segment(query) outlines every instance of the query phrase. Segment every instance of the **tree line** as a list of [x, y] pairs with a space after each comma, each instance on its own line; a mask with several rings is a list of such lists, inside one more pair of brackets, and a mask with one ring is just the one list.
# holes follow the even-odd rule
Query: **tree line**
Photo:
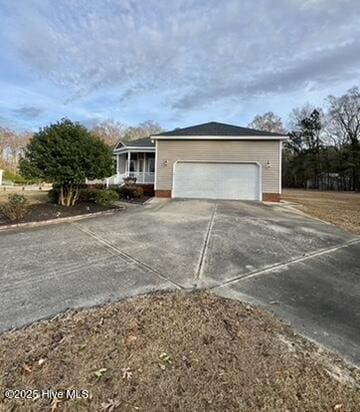
[[[163, 130], [160, 125], [152, 121], [143, 122], [135, 126], [129, 126], [122, 123], [111, 120], [107, 120], [96, 124], [89, 129], [90, 133], [101, 138], [106, 145], [113, 147], [120, 141], [129, 141], [148, 136], [152, 134], [158, 133]], [[26, 148], [34, 134], [28, 131], [22, 132], [17, 132], [9, 128], [0, 126], [0, 168], [12, 174], [16, 174], [19, 170], [20, 161], [24, 154]]]
[[[360, 191], [360, 88], [354, 87], [341, 96], [329, 96], [322, 107], [317, 107], [308, 103], [291, 111], [286, 128], [280, 117], [271, 112], [256, 116], [249, 126], [256, 129], [284, 134], [288, 134], [289, 138], [283, 145], [283, 186], [288, 187], [327, 190], [345, 190]], [[108, 147], [114, 147], [120, 140], [129, 141], [148, 136], [162, 131], [161, 125], [151, 121], [144, 122], [131, 128], [120, 122], [110, 121], [104, 121], [91, 128], [90, 133], [99, 137]], [[18, 133], [0, 126], [0, 168], [16, 173], [19, 168], [19, 162], [32, 136], [30, 132]]]
[[290, 115], [287, 128], [285, 128], [280, 117], [271, 112], [266, 113], [261, 116], [256, 116], [249, 126], [257, 129], [279, 133], [288, 134], [289, 138], [283, 145], [283, 186], [288, 187], [327, 190], [345, 190], [360, 191], [360, 92], [358, 88], [354, 87], [341, 96], [328, 96], [323, 107], [317, 107], [307, 104], [300, 108], [293, 109]]

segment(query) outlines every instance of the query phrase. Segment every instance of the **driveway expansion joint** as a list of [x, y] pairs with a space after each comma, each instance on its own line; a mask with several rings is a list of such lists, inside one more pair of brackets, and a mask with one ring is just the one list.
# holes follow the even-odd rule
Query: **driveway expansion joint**
[[83, 228], [80, 224], [74, 222], [72, 225], [82, 232], [93, 238], [107, 248], [114, 252], [119, 256], [125, 261], [129, 261], [156, 275], [158, 277], [167, 282], [171, 284], [178, 289], [184, 289], [184, 287], [178, 283], [172, 280], [162, 273], [143, 262], [113, 245], [109, 242], [97, 235], [95, 233], [88, 229]]
[[302, 262], [325, 254], [329, 254], [341, 249], [360, 243], [360, 237], [351, 240], [340, 245], [333, 247], [320, 249], [314, 252], [307, 253], [300, 257], [292, 259], [288, 261], [277, 263], [259, 270], [244, 274], [239, 275], [226, 280], [216, 285], [210, 286], [206, 289], [211, 290], [219, 288], [226, 287], [237, 282], [268, 273], [271, 273], [280, 269], [285, 268], [290, 265]]
[[194, 278], [195, 276], [195, 288], [197, 288], [199, 280], [200, 280], [203, 274], [204, 265], [206, 258], [209, 244], [211, 235], [212, 229], [214, 225], [216, 214], [218, 206], [218, 202], [216, 201], [214, 206], [212, 212], [207, 229], [203, 243], [199, 258], [199, 260], [195, 273]]

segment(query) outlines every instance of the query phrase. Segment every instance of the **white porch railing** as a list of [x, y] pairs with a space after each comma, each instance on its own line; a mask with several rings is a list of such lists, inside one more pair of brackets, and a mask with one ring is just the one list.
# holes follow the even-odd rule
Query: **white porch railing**
[[126, 172], [123, 177], [135, 177], [136, 179], [136, 183], [149, 184], [153, 184], [155, 179], [155, 173], [153, 172], [130, 172], [127, 174]]
[[123, 179], [127, 177], [136, 177], [136, 183], [143, 184], [153, 184], [155, 179], [155, 172], [128, 172], [121, 174], [116, 174], [108, 178], [101, 180], [100, 179], [96, 180], [86, 180], [86, 184], [106, 184], [106, 186], [117, 185], [121, 185], [124, 183]]

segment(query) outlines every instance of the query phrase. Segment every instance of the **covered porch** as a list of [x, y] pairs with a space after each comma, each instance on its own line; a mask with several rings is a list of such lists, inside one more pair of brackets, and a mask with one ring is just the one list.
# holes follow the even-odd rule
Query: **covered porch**
[[120, 142], [114, 150], [114, 154], [116, 161], [116, 175], [112, 177], [110, 184], [123, 184], [123, 179], [129, 177], [136, 178], [136, 184], [149, 185], [154, 185], [155, 177], [155, 146], [149, 137], [129, 142]]
[[136, 183], [143, 184], [154, 184], [155, 176], [155, 153], [149, 152], [141, 152], [137, 151], [135, 152], [130, 150], [126, 153], [116, 154], [116, 168], [117, 172], [116, 174], [120, 185], [124, 178], [131, 177], [136, 178]]

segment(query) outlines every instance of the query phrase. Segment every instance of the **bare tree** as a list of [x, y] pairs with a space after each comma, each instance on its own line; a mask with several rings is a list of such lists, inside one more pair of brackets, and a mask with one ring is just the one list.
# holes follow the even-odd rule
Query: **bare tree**
[[310, 117], [314, 110], [319, 110], [317, 111], [321, 112], [321, 109], [316, 107], [313, 105], [309, 103], [305, 103], [303, 106], [294, 108], [291, 110], [287, 124], [288, 124], [288, 129], [293, 132], [297, 131], [301, 129], [301, 123], [304, 118], [308, 118]]
[[116, 145], [120, 140], [124, 139], [125, 133], [127, 128], [124, 124], [110, 120], [106, 120], [96, 125], [91, 131], [94, 134], [100, 137], [108, 146], [112, 147]]
[[18, 169], [19, 165], [19, 161], [24, 152], [24, 150], [30, 139], [32, 135], [30, 132], [17, 133], [11, 129], [5, 128], [0, 127], [0, 167], [15, 173]]
[[338, 144], [345, 148], [345, 160], [347, 169], [351, 170], [352, 184], [352, 189], [359, 191], [360, 189], [360, 93], [359, 88], [354, 87], [345, 94], [339, 97], [329, 96], [327, 100], [329, 111], [330, 129], [332, 132], [335, 140], [338, 140]]
[[10, 131], [9, 130], [2, 127], [0, 127], [0, 168], [6, 168], [6, 150], [8, 146], [9, 142], [9, 135]]
[[126, 129], [124, 138], [129, 141], [134, 140], [141, 138], [148, 137], [153, 134], [159, 133], [163, 130], [159, 124], [155, 122], [151, 121], [146, 121], [144, 122], [139, 124], [138, 126], [134, 127], [130, 127]]
[[280, 117], [276, 115], [272, 112], [268, 112], [262, 115], [256, 115], [252, 122], [248, 126], [248, 127], [259, 130], [264, 131], [278, 133], [282, 134], [286, 133], [284, 126]]
[[163, 130], [160, 125], [152, 121], [147, 121], [140, 124], [136, 126], [127, 126], [120, 122], [115, 122], [111, 120], [107, 120], [100, 123], [95, 126], [91, 131], [92, 133], [97, 135], [102, 138], [105, 143], [111, 147], [115, 146], [118, 142], [122, 140], [129, 141], [138, 139], [150, 136], [151, 134], [155, 134], [160, 132]]

